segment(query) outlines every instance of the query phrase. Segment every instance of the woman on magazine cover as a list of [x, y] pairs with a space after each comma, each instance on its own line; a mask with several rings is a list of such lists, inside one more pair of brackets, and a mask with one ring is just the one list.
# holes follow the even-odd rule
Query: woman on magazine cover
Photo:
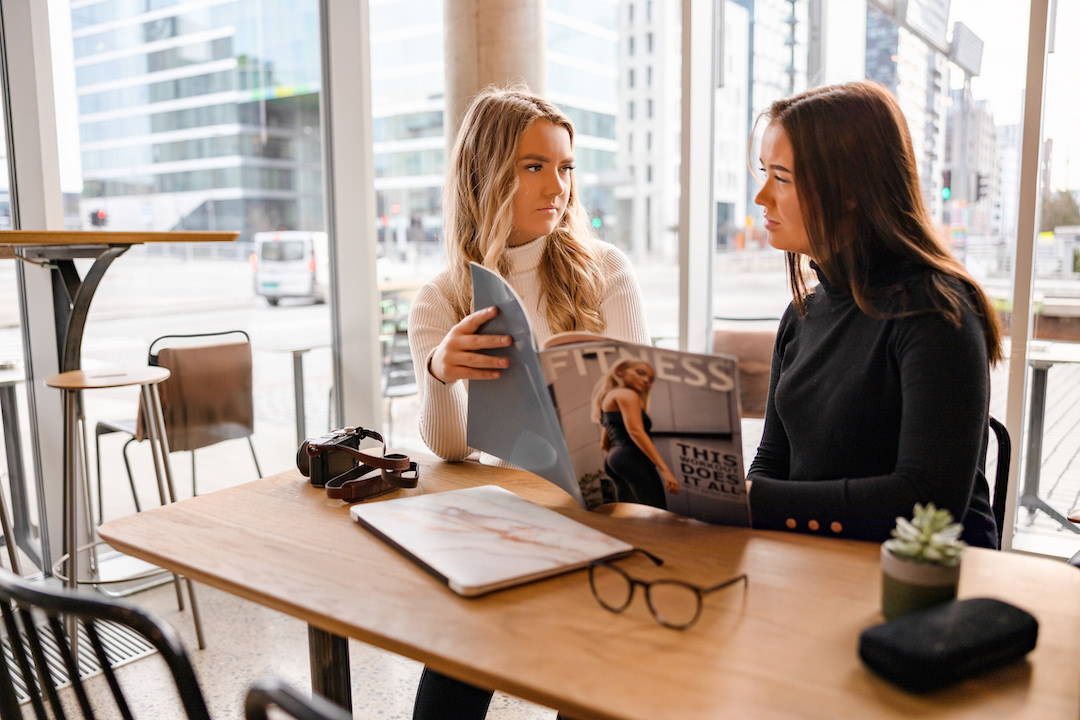
[[[964, 539], [973, 546], [996, 547], [997, 533], [982, 467], [988, 429], [989, 365], [1002, 357], [1000, 327], [990, 300], [964, 267], [941, 243], [923, 201], [910, 134], [895, 97], [884, 88], [868, 81], [816, 88], [773, 104], [767, 111], [759, 161], [765, 181], [755, 201], [763, 207], [770, 245], [786, 251], [793, 300], [780, 322], [774, 350], [762, 443], [748, 475], [753, 526], [882, 541], [888, 538], [897, 516], [909, 517], [916, 501], [949, 509], [964, 525]], [[821, 285], [807, 290], [801, 260], [807, 258]]]
[[[539, 346], [554, 333], [574, 330], [601, 333], [614, 339], [643, 344], [649, 343], [639, 289], [627, 258], [617, 248], [593, 237], [574, 179], [574, 125], [560, 109], [521, 86], [507, 89], [490, 88], [478, 94], [464, 116], [450, 158], [443, 206], [448, 267], [420, 289], [410, 309], [408, 332], [420, 396], [420, 433], [428, 447], [443, 460], [461, 461], [472, 452], [466, 441], [467, 391], [465, 382], [498, 378], [507, 361], [477, 351], [511, 344], [508, 336], [476, 334], [481, 325], [495, 315], [495, 308], [473, 308], [469, 262], [474, 261], [501, 274], [520, 297]], [[493, 693], [424, 669], [413, 718], [483, 718]], [[523, 408], [492, 408], [492, 412], [522, 412]], [[481, 461], [499, 465], [499, 461], [482, 454]]]
[[592, 420], [602, 425], [601, 446], [606, 453], [604, 470], [616, 486], [616, 499], [621, 502], [634, 502], [666, 509], [665, 490], [676, 494], [679, 490], [679, 484], [658, 452], [649, 435], [652, 423], [647, 414], [649, 393], [655, 378], [655, 370], [648, 362], [631, 359], [617, 361], [605, 376], [599, 380], [592, 394]]

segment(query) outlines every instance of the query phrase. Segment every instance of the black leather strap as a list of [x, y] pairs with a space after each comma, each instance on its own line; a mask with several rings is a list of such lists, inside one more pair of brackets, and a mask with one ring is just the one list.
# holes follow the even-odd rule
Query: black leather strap
[[384, 458], [404, 467], [402, 470], [393, 470], [362, 464], [328, 481], [325, 487], [328, 497], [351, 503], [380, 496], [401, 488], [416, 488], [420, 474], [418, 464], [402, 454], [392, 453]]

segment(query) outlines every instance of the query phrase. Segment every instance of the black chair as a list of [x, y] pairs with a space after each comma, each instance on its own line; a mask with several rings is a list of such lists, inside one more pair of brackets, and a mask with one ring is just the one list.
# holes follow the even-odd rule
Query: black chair
[[245, 720], [268, 720], [270, 708], [276, 707], [297, 720], [351, 720], [352, 714], [317, 695], [313, 695], [309, 698], [276, 678], [265, 678], [255, 682], [248, 691], [245, 700]]
[[[116, 632], [107, 625], [113, 623], [135, 631], [158, 651], [170, 670], [187, 717], [191, 720], [210, 720], [207, 707], [189, 659], [174, 630], [154, 616], [128, 604], [105, 600], [92, 594], [50, 589], [28, 582], [0, 569], [0, 606], [14, 664], [5, 653], [0, 652], [0, 716], [7, 718], [22, 718], [15, 683], [25, 686], [37, 720], [47, 720], [43, 694], [56, 718], [65, 719], [58, 692], [58, 683], [49, 664], [49, 656], [58, 652], [84, 718], [95, 717], [63, 627], [62, 617], [73, 616], [82, 622], [86, 635], [79, 641], [82, 647], [92, 647], [122, 717], [130, 719], [132, 715], [122, 689], [111, 667], [102, 637]], [[40, 625], [34, 620], [37, 614], [45, 615], [46, 625]]]
[[1005, 520], [1005, 512], [1011, 455], [1011, 440], [1005, 425], [990, 415], [989, 422], [991, 430], [996, 437], [998, 446], [992, 504], [992, 509], [998, 530], [998, 548], [1000, 551]]
[[[11, 652], [0, 649], [0, 719], [23, 718], [16, 687], [25, 689], [37, 720], [48, 720], [46, 700], [55, 718], [64, 720], [58, 681], [49, 663], [60, 657], [83, 717], [91, 720], [96, 716], [68, 643], [62, 617], [73, 616], [82, 622], [80, 646], [92, 648], [112, 695], [115, 707], [97, 707], [100, 716], [114, 717], [117, 709], [125, 720], [133, 718], [126, 696], [110, 664], [109, 638], [117, 638], [117, 625], [132, 630], [159, 652], [170, 671], [187, 718], [191, 720], [209, 720], [210, 716], [199, 684], [188, 656], [174, 630], [155, 616], [129, 604], [102, 598], [92, 593], [75, 593], [28, 582], [0, 568], [0, 609]], [[352, 715], [319, 696], [308, 698], [275, 679], [269, 678], [256, 682], [249, 691], [244, 705], [247, 718], [265, 719], [270, 706], [277, 706], [299, 720], [347, 720]], [[89, 659], [84, 654], [78, 664], [85, 668]], [[130, 645], [133, 637], [123, 641]]]

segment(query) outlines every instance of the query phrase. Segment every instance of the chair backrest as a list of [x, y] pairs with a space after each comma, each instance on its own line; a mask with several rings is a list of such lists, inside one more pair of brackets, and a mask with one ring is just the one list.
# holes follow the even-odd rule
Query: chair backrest
[[[251, 436], [254, 431], [252, 356], [250, 340], [246, 332], [238, 330], [218, 333], [162, 336], [150, 345], [149, 364], [168, 368], [172, 375], [160, 385], [161, 403], [170, 450], [194, 450], [227, 440]], [[166, 342], [181, 339], [218, 337], [231, 334], [242, 336], [243, 340], [211, 344], [158, 347]], [[136, 437], [144, 438], [144, 416], [141, 403]]]
[[[124, 693], [110, 665], [103, 640], [103, 636], [116, 631], [101, 623], [113, 623], [130, 628], [155, 647], [171, 671], [187, 718], [191, 720], [209, 720], [209, 713], [189, 659], [173, 629], [152, 615], [129, 604], [103, 599], [95, 595], [47, 589], [38, 584], [32, 584], [0, 569], [0, 608], [11, 649], [10, 658], [0, 651], [0, 718], [22, 718], [15, 687], [17, 682], [27, 689], [36, 719], [47, 720], [43, 694], [56, 718], [65, 718], [47, 655], [58, 651], [84, 718], [95, 718], [94, 710], [78, 672], [63, 625], [62, 616], [73, 616], [82, 621], [85, 635], [79, 634], [84, 648], [88, 642], [102, 668], [116, 707], [98, 708], [102, 716], [113, 717], [117, 708], [123, 718], [129, 719], [133, 717]], [[35, 621], [35, 613], [45, 617], [44, 625]], [[50, 637], [56, 644], [48, 648]]]
[[713, 333], [713, 353], [735, 356], [738, 362], [738, 372], [739, 390], [742, 417], [764, 418], [776, 329], [754, 329], [736, 330], [716, 328]]
[[350, 720], [352, 714], [317, 695], [312, 695], [310, 699], [276, 678], [265, 678], [257, 681], [250, 688], [245, 699], [245, 720], [268, 720], [270, 708], [276, 707], [297, 720]]
[[1011, 455], [1011, 441], [1008, 431], [1004, 425], [991, 415], [989, 421], [990, 430], [997, 438], [997, 455], [995, 477], [993, 490], [992, 509], [998, 529], [998, 548], [1000, 550], [1003, 532]]

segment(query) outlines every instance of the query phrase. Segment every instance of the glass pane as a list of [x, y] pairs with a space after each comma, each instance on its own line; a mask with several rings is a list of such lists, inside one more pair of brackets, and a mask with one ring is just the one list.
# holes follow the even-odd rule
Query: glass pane
[[1032, 338], [1029, 348], [1029, 393], [1028, 435], [1018, 505], [1016, 548], [1068, 557], [1080, 551], [1080, 537], [1077, 526], [1066, 519], [1080, 510], [1080, 475], [1078, 471], [1080, 408], [1080, 204], [1080, 140], [1075, 132], [1077, 112], [1075, 70], [1080, 62], [1080, 50], [1070, 37], [1080, 21], [1080, 6], [1071, 2], [1058, 2], [1053, 52], [1047, 56], [1043, 135], [1041, 142], [1039, 190], [1042, 202], [1035, 245]]
[[[293, 466], [298, 434], [315, 435], [327, 429], [331, 377], [328, 305], [329, 264], [324, 223], [320, 118], [321, 62], [318, 0], [226, 0], [211, 2], [52, 1], [62, 21], [53, 31], [56, 104], [61, 148], [62, 180], [68, 225], [87, 230], [232, 230], [241, 233], [237, 242], [214, 244], [158, 243], [134, 246], [111, 266], [95, 296], [84, 338], [83, 367], [145, 365], [150, 342], [159, 336], [242, 330], [250, 335], [253, 351], [254, 450], [263, 473]], [[196, 479], [199, 493], [256, 478], [256, 466], [244, 440], [236, 439], [198, 450], [197, 473], [190, 453], [173, 452], [172, 464], [179, 497], [191, 495]], [[123, 464], [124, 433], [109, 433], [100, 438], [106, 519], [135, 509]], [[87, 424], [135, 417], [138, 393], [125, 389], [87, 394]], [[144, 443], [128, 449], [141, 502], [157, 502], [150, 457]], [[294, 389], [303, 383], [303, 424], [294, 414]], [[223, 340], [171, 340], [175, 344], [223, 342]]]
[[[0, 247], [0, 407], [2, 411], [3, 451], [0, 455], [0, 491], [18, 548], [20, 567], [25, 574], [40, 563], [39, 523], [31, 454], [28, 407], [25, 389], [25, 372], [21, 328], [21, 319], [16, 277], [16, 261]], [[10, 170], [7, 154], [7, 89], [0, 84], [0, 230], [13, 230], [11, 213]], [[10, 561], [5, 546], [1, 565], [10, 569]]]
[[573, 118], [578, 132], [576, 153], [577, 174], [586, 208], [599, 237], [621, 248], [634, 264], [643, 295], [649, 331], [655, 341], [670, 345], [678, 344], [678, 245], [681, 106], [681, 3], [646, 3], [639, 0], [589, 0], [585, 2], [548, 1], [546, 14], [548, 95]]
[[[878, 9], [878, 3], [806, 3], [783, 0], [758, 0], [751, 15], [743, 2], [728, 0], [725, 5], [723, 87], [717, 91], [714, 191], [717, 197], [716, 256], [713, 305], [716, 329], [773, 332], [791, 297], [782, 253], [768, 246], [760, 208], [752, 200], [760, 187], [747, 168], [747, 139], [754, 119], [774, 101], [813, 86], [866, 78], [883, 84], [895, 92], [911, 133], [925, 202], [944, 240], [992, 297], [1007, 321], [1012, 302], [1012, 273], [1016, 247], [1020, 129], [1026, 61], [1027, 4], [1005, 0], [927, 0], [898, 4], [900, 15]], [[1004, 419], [1007, 391], [1008, 361], [1000, 363], [992, 373], [991, 414]], [[754, 452], [763, 424], [760, 420], [743, 423], [748, 454]], [[992, 486], [995, 452], [988, 458]]]
[[[377, 227], [382, 255], [379, 273], [384, 286], [384, 345], [391, 357], [399, 340], [385, 329], [395, 327], [394, 315], [402, 319], [407, 315], [409, 294], [445, 267], [446, 257], [442, 237], [442, 193], [445, 175], [443, 0], [374, 0], [371, 4], [373, 115]], [[621, 28], [617, 1], [597, 0], [570, 3], [553, 0], [547, 4], [546, 29], [547, 96], [569, 115], [577, 127], [575, 158], [583, 202], [600, 237], [629, 248], [629, 236], [620, 241], [617, 233], [629, 234], [632, 222], [619, 223], [624, 205], [637, 207], [642, 218], [652, 217], [647, 201], [620, 200], [620, 194], [629, 190], [629, 167], [620, 137], [620, 97], [619, 68], [623, 58], [618, 39]], [[656, 279], [660, 304], [648, 302], [652, 332], [673, 335], [677, 328], [677, 270], [674, 257], [675, 230], [669, 228], [663, 278]], [[415, 396], [392, 400], [395, 443], [420, 445]], [[661, 228], [677, 223], [678, 196], [663, 196], [672, 210], [651, 220], [657, 238]], [[674, 72], [676, 96], [666, 100], [675, 114], [674, 137], [678, 134], [678, 66], [668, 66], [655, 77]], [[662, 255], [662, 247], [657, 239], [651, 257]], [[677, 179], [677, 159], [668, 168]], [[677, 63], [679, 49], [671, 50]], [[656, 151], [665, 145], [658, 138]], [[678, 39], [678, 26], [670, 32]]]

